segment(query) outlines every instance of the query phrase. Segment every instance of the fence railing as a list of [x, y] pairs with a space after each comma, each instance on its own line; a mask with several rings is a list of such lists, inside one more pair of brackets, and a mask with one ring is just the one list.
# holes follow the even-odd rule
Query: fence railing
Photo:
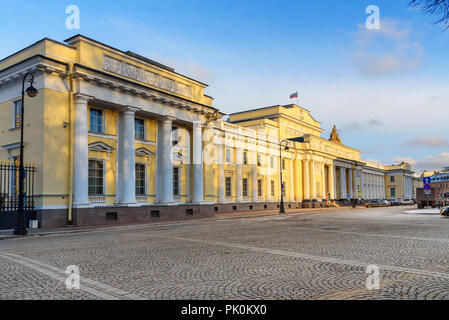
[[[19, 207], [19, 165], [17, 160], [16, 162], [10, 161], [0, 161], [0, 213], [2, 212], [17, 211]], [[34, 175], [36, 171], [34, 164], [26, 163], [24, 166], [24, 178], [23, 182], [24, 200], [24, 210], [31, 211], [35, 209], [34, 188]]]

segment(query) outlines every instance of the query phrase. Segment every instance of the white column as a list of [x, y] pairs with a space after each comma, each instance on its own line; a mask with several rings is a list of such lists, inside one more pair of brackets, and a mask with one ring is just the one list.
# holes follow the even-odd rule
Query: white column
[[224, 166], [223, 147], [221, 139], [221, 137], [219, 143], [217, 147], [218, 151], [217, 153], [218, 157], [218, 202], [225, 202], [225, 181]]
[[271, 202], [272, 198], [271, 197], [271, 179], [272, 171], [270, 161], [270, 156], [271, 155], [267, 154], [265, 156], [265, 172], [266, 196], [266, 200], [267, 202]]
[[121, 203], [126, 204], [133, 204], [137, 203], [136, 199], [135, 186], [135, 127], [134, 116], [137, 109], [131, 108], [127, 108], [123, 113], [123, 129], [122, 154], [121, 158], [122, 162], [122, 178], [121, 182], [122, 186], [121, 188], [122, 196]]
[[258, 200], [258, 174], [257, 157], [257, 153], [256, 151], [252, 151], [251, 155], [251, 159], [252, 171], [251, 177], [252, 179], [252, 200], [253, 202], [257, 202]]
[[289, 176], [290, 180], [289, 187], [290, 200], [291, 202], [295, 202], [295, 193], [294, 176], [294, 170], [293, 163], [294, 159], [292, 158], [293, 159], [289, 159], [290, 165], [290, 169]]
[[346, 168], [342, 167], [340, 167], [340, 200], [344, 199], [345, 201], [347, 197], [346, 186]]
[[349, 189], [350, 199], [352, 199], [354, 198], [354, 194], [353, 177], [353, 170], [351, 167], [349, 170], [349, 178], [348, 176], [349, 184]]
[[332, 164], [328, 166], [328, 171], [329, 177], [328, 175], [329, 187], [329, 191], [330, 195], [329, 196], [329, 200], [335, 200], [335, 166]]
[[243, 152], [242, 145], [241, 147], [237, 141], [236, 150], [236, 202], [242, 202], [243, 200], [243, 183], [242, 168], [243, 156]]
[[325, 200], [326, 198], [326, 181], [325, 168], [325, 164], [323, 163], [321, 167], [322, 173], [322, 178], [321, 195], [322, 200]]
[[88, 155], [88, 117], [87, 108], [90, 97], [78, 94], [75, 97], [74, 145], [74, 205], [78, 206], [89, 205], [88, 188], [88, 162], [89, 164]]
[[360, 173], [361, 181], [360, 179], [361, 186], [360, 184], [361, 190], [361, 197], [362, 199], [366, 199], [365, 196], [365, 188], [364, 183], [365, 185], [365, 180], [363, 170], [361, 170]]
[[161, 204], [170, 204], [174, 202], [173, 189], [173, 169], [172, 138], [172, 125], [174, 118], [172, 117], [166, 117], [162, 119], [161, 146], [161, 163], [160, 191], [159, 195]]
[[203, 153], [202, 130], [202, 126], [201, 122], [193, 122], [193, 178], [194, 192], [193, 203], [199, 203], [204, 202], [204, 189], [203, 166]]
[[309, 160], [303, 160], [304, 169], [303, 170], [304, 188], [304, 200], [313, 200], [311, 199], [310, 188], [310, 169]]
[[311, 185], [311, 200], [317, 200], [317, 194], [316, 181], [314, 169], [315, 169], [315, 162], [314, 160], [310, 160], [310, 167]]

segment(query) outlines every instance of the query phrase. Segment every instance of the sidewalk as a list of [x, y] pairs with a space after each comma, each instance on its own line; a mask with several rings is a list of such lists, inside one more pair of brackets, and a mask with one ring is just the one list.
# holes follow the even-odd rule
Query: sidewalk
[[[247, 218], [254, 218], [274, 216], [279, 216], [279, 210], [272, 210], [268, 211], [259, 211], [237, 212], [215, 214], [214, 218], [199, 219], [195, 220], [163, 222], [159, 223], [133, 224], [117, 224], [113, 226], [110, 225], [106, 226], [79, 227], [52, 229], [28, 229], [28, 236], [17, 236], [13, 235], [13, 230], [0, 230], [0, 240], [15, 239], [30, 237], [61, 234], [72, 233], [81, 233], [85, 232], [114, 230], [150, 226], [167, 225], [209, 221]], [[353, 210], [355, 208], [349, 207], [329, 207], [327, 208], [310, 208], [286, 209], [286, 215], [302, 214], [335, 211]], [[363, 209], [366, 207], [356, 207], [356, 209]]]

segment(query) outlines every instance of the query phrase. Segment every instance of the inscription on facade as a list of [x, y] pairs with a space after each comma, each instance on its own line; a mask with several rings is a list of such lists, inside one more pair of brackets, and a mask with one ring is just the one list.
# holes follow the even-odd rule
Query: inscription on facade
[[178, 82], [150, 71], [137, 67], [128, 63], [105, 55], [104, 60], [103, 69], [110, 72], [148, 84], [189, 98], [193, 98], [192, 87]]

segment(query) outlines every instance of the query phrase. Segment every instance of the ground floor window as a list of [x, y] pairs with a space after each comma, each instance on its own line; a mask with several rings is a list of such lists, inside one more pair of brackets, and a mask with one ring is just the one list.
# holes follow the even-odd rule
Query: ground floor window
[[89, 160], [88, 186], [88, 191], [90, 196], [95, 196], [104, 195], [104, 165], [103, 161], [99, 160]]
[[135, 168], [136, 174], [136, 195], [138, 196], [142, 196], [146, 195], [146, 166], [143, 164], [136, 164], [136, 170]]
[[173, 167], [173, 195], [175, 196], [179, 196], [180, 194], [180, 169], [179, 167], [175, 167], [174, 169]]
[[274, 197], [275, 195], [275, 181], [271, 181], [271, 196]]
[[226, 197], [231, 197], [232, 195], [232, 181], [230, 177], [226, 177], [225, 181], [226, 189]]
[[244, 197], [248, 197], [248, 179], [244, 178], [243, 181], [243, 195]]
[[257, 189], [258, 187], [257, 191], [258, 189], [258, 197], [262, 197], [262, 191], [263, 193], [262, 184], [263, 182], [260, 178], [258, 181]]
[[391, 197], [395, 197], [396, 196], [396, 192], [395, 188], [392, 188], [390, 189]]

